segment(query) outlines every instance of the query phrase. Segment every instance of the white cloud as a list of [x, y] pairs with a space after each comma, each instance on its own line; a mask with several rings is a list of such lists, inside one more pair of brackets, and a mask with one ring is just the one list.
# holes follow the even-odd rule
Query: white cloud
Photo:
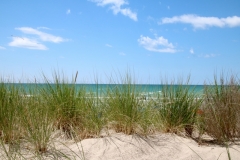
[[240, 17], [236, 16], [229, 17], [225, 18], [211, 17], [203, 17], [191, 14], [185, 14], [187, 15], [175, 16], [171, 18], [163, 18], [160, 24], [175, 23], [184, 23], [191, 24], [194, 28], [203, 29], [207, 28], [208, 27], [236, 27], [240, 26]]
[[126, 16], [127, 16], [135, 21], [137, 21], [137, 17], [136, 13], [133, 13], [130, 9], [126, 8], [124, 9], [120, 9], [120, 13], [121, 13]]
[[61, 37], [52, 35], [47, 33], [42, 32], [38, 30], [28, 27], [22, 27], [20, 28], [16, 28], [16, 29], [21, 31], [22, 32], [26, 34], [30, 34], [39, 36], [39, 37], [42, 41], [46, 41], [55, 43], [59, 43], [65, 41], [67, 41]]
[[[15, 28], [15, 29], [20, 31], [28, 35], [34, 35], [29, 38], [29, 36], [27, 37], [22, 37], [12, 36], [12, 42], [11, 42], [8, 44], [9, 46], [25, 48], [30, 49], [43, 50], [47, 50], [48, 48], [44, 45], [40, 43], [45, 41], [55, 43], [59, 43], [68, 40], [61, 38], [63, 37], [56, 36], [40, 31], [39, 30], [28, 27], [22, 27], [20, 28]], [[47, 29], [49, 28], [43, 27], [39, 27], [39, 29]]]
[[5, 50], [7, 48], [0, 46], [0, 50]]
[[109, 44], [105, 44], [106, 47], [108, 47], [112, 48], [112, 45]]
[[66, 12], [66, 14], [70, 14], [71, 12], [71, 10], [69, 8]]
[[150, 39], [152, 38], [146, 37], [141, 35], [139, 39], [138, 40], [139, 44], [145, 48], [146, 49], [150, 51], [157, 52], [174, 53], [176, 52], [175, 48], [172, 43], [169, 43], [168, 40], [163, 37], [157, 37], [154, 39]]
[[24, 37], [23, 38], [17, 37], [12, 37], [13, 39], [13, 41], [9, 43], [9, 46], [18, 47], [30, 49], [43, 50], [47, 50], [48, 48], [42, 44], [41, 44], [37, 41], [33, 39], [31, 39]]
[[194, 50], [191, 48], [189, 52], [192, 54], [194, 54]]
[[137, 18], [137, 14], [133, 12], [128, 8], [122, 8], [123, 5], [127, 5], [129, 3], [125, 0], [89, 0], [96, 3], [97, 3], [98, 6], [103, 6], [110, 5], [110, 9], [112, 10], [114, 14], [116, 14], [120, 13], [126, 16], [127, 16], [133, 20], [135, 21], [139, 20]]

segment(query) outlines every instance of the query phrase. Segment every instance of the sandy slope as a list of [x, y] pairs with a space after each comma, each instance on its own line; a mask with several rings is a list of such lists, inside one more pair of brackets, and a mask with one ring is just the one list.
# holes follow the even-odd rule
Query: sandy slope
[[[122, 133], [111, 133], [110, 136], [106, 136], [102, 138], [95, 138], [82, 140], [82, 141], [77, 143], [72, 140], [67, 139], [61, 134], [56, 134], [57, 138], [50, 145], [47, 152], [40, 156], [31, 151], [26, 143], [21, 148], [21, 154], [17, 154], [17, 155], [14, 159], [76, 159], [83, 160], [81, 159], [90, 160], [202, 160], [227, 160], [228, 158], [226, 149], [224, 146], [205, 144], [199, 146], [198, 143], [191, 139], [186, 137], [183, 137], [172, 134], [158, 134], [146, 137], [142, 137], [135, 135], [126, 135]], [[240, 160], [240, 145], [235, 144], [230, 146], [230, 152], [232, 160]], [[0, 149], [0, 159], [7, 159], [6, 153], [5, 155], [2, 148]]]
[[[75, 157], [78, 159], [82, 159], [83, 154], [81, 150], [84, 149], [84, 155], [85, 159], [90, 160], [148, 160], [196, 160], [200, 159], [207, 160], [224, 160], [228, 159], [227, 155], [226, 148], [216, 145], [203, 145], [199, 146], [194, 140], [170, 134], [160, 134], [152, 136], [147, 138], [136, 136], [125, 135], [120, 133], [116, 133], [108, 137], [92, 139], [86, 139], [76, 144], [69, 145], [69, 148], [76, 153], [80, 157]], [[232, 160], [240, 160], [240, 145], [232, 145], [230, 151], [231, 156]]]

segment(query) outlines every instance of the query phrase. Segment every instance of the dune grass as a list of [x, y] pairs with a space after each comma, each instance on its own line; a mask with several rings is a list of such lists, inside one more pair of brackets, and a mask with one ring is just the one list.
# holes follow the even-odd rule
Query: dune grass
[[21, 135], [21, 113], [23, 112], [24, 104], [24, 99], [22, 96], [24, 92], [23, 92], [22, 88], [14, 86], [13, 84], [9, 83], [7, 84], [2, 81], [0, 83], [0, 139], [6, 143], [11, 144], [15, 143], [20, 139]]
[[47, 107], [51, 113], [55, 115], [55, 121], [54, 123], [57, 127], [59, 129], [61, 128], [66, 134], [69, 137], [73, 136], [73, 126], [77, 125], [77, 121], [79, 121], [78, 124], [81, 124], [79, 113], [80, 112], [77, 103], [77, 92], [74, 83], [73, 84], [69, 84], [69, 82], [65, 79], [64, 74], [62, 78], [59, 73], [54, 72], [53, 77], [54, 81], [52, 82], [49, 80], [44, 76], [45, 84], [46, 82], [46, 87], [44, 87], [40, 89], [40, 93]]
[[142, 88], [137, 88], [132, 79], [128, 76], [124, 77], [121, 77], [120, 82], [115, 84], [117, 85], [113, 88], [109, 88], [107, 92], [107, 97], [108, 97], [105, 102], [106, 106], [105, 109], [106, 113], [105, 114], [107, 118], [108, 124], [108, 126], [118, 132], [122, 132], [126, 134], [147, 134], [148, 132], [148, 127], [152, 126], [150, 125], [149, 125], [151, 120], [149, 119], [151, 118], [149, 114], [149, 105], [145, 103], [144, 102], [141, 98], [141, 94], [140, 90], [142, 90]]
[[231, 76], [230, 79], [226, 79], [222, 74], [219, 79], [215, 76], [214, 84], [210, 86], [205, 86], [205, 92], [204, 115], [204, 126], [207, 133], [213, 137], [219, 142], [222, 143], [230, 141], [234, 141], [240, 137], [240, 90], [239, 81], [236, 76]]
[[9, 82], [12, 82], [7, 80], [7, 84], [3, 79], [1, 79], [0, 86], [0, 144], [2, 152], [1, 153], [5, 154], [7, 159], [14, 159], [19, 155], [18, 152], [20, 148], [20, 140], [22, 136], [21, 118], [21, 114], [23, 110], [24, 104], [23, 98], [22, 96], [23, 92], [22, 88], [17, 87]]
[[41, 97], [35, 93], [31, 91], [30, 94], [35, 96], [27, 97], [27, 99], [25, 105], [24, 111], [21, 116], [22, 122], [22, 127], [24, 130], [24, 139], [31, 144], [33, 148], [36, 152], [43, 153], [47, 151], [48, 150], [48, 146], [50, 142], [52, 133], [54, 130], [53, 123], [54, 118], [54, 114], [51, 113], [48, 106], [47, 105]]
[[44, 101], [52, 114], [55, 115], [55, 119], [54, 124], [57, 128], [62, 130], [66, 134], [68, 138], [85, 138], [95, 136], [99, 133], [102, 125], [102, 120], [99, 116], [100, 112], [100, 107], [96, 105], [96, 100], [97, 102], [99, 97], [95, 98], [95, 94], [91, 91], [87, 92], [85, 87], [76, 88], [75, 82], [76, 84], [77, 73], [70, 83], [62, 74], [62, 78], [59, 73], [54, 73], [53, 76], [54, 81], [50, 82], [44, 75], [46, 86], [39, 91]]
[[6, 159], [13, 159], [17, 157], [24, 157], [19, 150], [22, 146], [33, 154], [40, 157], [52, 150], [52, 144], [55, 139], [51, 136], [57, 131], [63, 132], [66, 138], [72, 139], [76, 142], [86, 138], [99, 137], [102, 130], [113, 130], [116, 132], [122, 132], [129, 135], [133, 134], [144, 135], [146, 136], [158, 131], [177, 133], [184, 132], [191, 137], [193, 130], [198, 130], [202, 133], [210, 135], [213, 139], [225, 144], [229, 141], [239, 140], [240, 126], [240, 95], [239, 80], [234, 75], [231, 79], [226, 79], [222, 76], [219, 80], [215, 78], [214, 84], [206, 85], [205, 90], [205, 95], [201, 97], [195, 93], [194, 89], [190, 88], [189, 83], [190, 77], [185, 81], [181, 78], [170, 83], [166, 82], [162, 82], [162, 88], [155, 96], [146, 98], [143, 94], [145, 88], [139, 88], [134, 78], [129, 74], [122, 76], [116, 81], [110, 80], [110, 85], [103, 92], [98, 86], [96, 91], [87, 89], [83, 86], [76, 85], [76, 81], [78, 74], [74, 75], [70, 81], [62, 74], [58, 72], [53, 73], [52, 81], [43, 75], [44, 87], [35, 81], [31, 88], [26, 89], [19, 83], [18, 85], [2, 79], [0, 82], [0, 143]]
[[166, 85], [163, 85], [162, 91], [155, 102], [155, 106], [158, 110], [159, 114], [158, 114], [160, 122], [163, 128], [166, 132], [171, 132], [176, 133], [182, 129], [185, 129], [186, 133], [191, 136], [195, 125], [197, 124], [197, 111], [199, 108], [201, 104], [201, 99], [197, 99], [196, 93], [195, 95], [194, 89], [190, 89], [189, 82], [189, 78], [188, 78], [185, 83], [181, 78], [176, 82], [172, 82], [169, 84], [165, 82]]

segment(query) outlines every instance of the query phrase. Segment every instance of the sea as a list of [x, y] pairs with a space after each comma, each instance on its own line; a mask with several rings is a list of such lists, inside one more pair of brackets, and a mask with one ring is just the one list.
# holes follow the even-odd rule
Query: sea
[[[129, 84], [69, 84], [69, 86], [72, 85], [76, 88], [76, 90], [83, 88], [88, 92], [94, 93], [99, 96], [103, 96], [105, 92], [109, 89], [115, 89], [113, 88], [118, 87], [120, 88]], [[164, 86], [167, 86], [163, 84], [130, 84], [132, 88], [133, 86], [134, 90], [141, 94], [146, 96], [147, 97], [152, 96], [157, 94], [161, 94], [161, 92]], [[33, 83], [14, 83], [14, 86], [20, 86], [24, 88], [27, 93], [30, 88], [38, 87], [41, 88], [47, 87], [48, 84], [42, 83], [37, 83], [39, 84]], [[183, 87], [187, 87], [189, 90], [194, 92], [195, 94], [200, 96], [204, 94], [203, 93], [205, 85], [182, 85]], [[177, 85], [167, 85], [172, 87], [174, 88], [179, 86]], [[51, 84], [53, 86], [57, 84]]]

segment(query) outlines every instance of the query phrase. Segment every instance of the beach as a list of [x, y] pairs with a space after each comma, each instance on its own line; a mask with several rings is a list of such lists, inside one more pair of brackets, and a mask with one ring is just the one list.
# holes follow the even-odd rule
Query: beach
[[[119, 134], [114, 134], [109, 137], [93, 139], [86, 139], [81, 142], [84, 153], [86, 159], [97, 160], [129, 160], [133, 159], [140, 160], [195, 160], [201, 159], [208, 160], [224, 160], [228, 159], [227, 154], [226, 148], [222, 146], [205, 144], [199, 146], [194, 140], [171, 134], [159, 134], [147, 137], [142, 137], [122, 134], [118, 133]], [[240, 156], [240, 149], [239, 145], [231, 145], [230, 152], [232, 160], [237, 160]], [[78, 148], [74, 144], [69, 147], [77, 153]]]
[[[110, 135], [99, 138], [93, 138], [85, 139], [81, 141], [77, 142], [73, 140], [68, 139], [62, 134], [61, 136], [59, 132], [54, 135], [56, 136], [49, 146], [51, 146], [47, 152], [40, 155], [35, 155], [34, 152], [29, 152], [29, 148], [23, 147], [21, 149], [21, 154], [16, 155], [15, 159], [65, 159], [88, 160], [224, 160], [228, 159], [228, 154], [225, 146], [209, 143], [206, 142], [200, 145], [195, 141], [189, 137], [168, 133], [160, 133], [146, 136], [132, 135], [128, 135], [121, 133], [113, 133]], [[240, 156], [240, 147], [238, 143], [233, 144], [229, 144], [229, 152], [232, 160], [238, 160]], [[1, 152], [1, 158], [5, 158], [3, 152]]]
[[239, 139], [240, 135], [239, 117], [240, 113], [240, 90], [238, 81], [234, 79], [228, 82], [215, 83], [214, 85], [203, 86], [197, 86], [197, 91], [194, 86], [188, 84], [188, 82], [175, 85], [136, 85], [127, 79], [120, 84], [112, 85], [77, 85], [63, 81], [57, 76], [53, 84], [48, 81], [44, 84], [21, 84], [0, 82], [0, 159], [75, 159], [98, 160], [132, 159], [149, 160], [155, 159], [184, 160], [197, 159], [212, 160], [239, 159], [240, 153]]

